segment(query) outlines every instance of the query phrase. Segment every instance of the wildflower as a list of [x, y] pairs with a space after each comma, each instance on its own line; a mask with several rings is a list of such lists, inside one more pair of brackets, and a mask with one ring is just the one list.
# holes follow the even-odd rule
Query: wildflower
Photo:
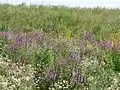
[[69, 58], [70, 59], [75, 59], [75, 54], [74, 53], [70, 51]]
[[28, 76], [25, 78], [28, 82], [30, 79], [30, 77]]
[[105, 48], [111, 48], [111, 43], [109, 39], [107, 39], [107, 40], [100, 43], [101, 46]]
[[110, 48], [111, 47], [110, 40], [107, 40], [104, 44], [105, 49], [106, 48]]
[[85, 74], [83, 77], [81, 74], [80, 81], [82, 83], [86, 83], [87, 81]]
[[62, 86], [59, 85], [58, 88], [61, 89], [62, 89]]
[[63, 79], [63, 83], [66, 83], [65, 79], [64, 81]]
[[18, 35], [18, 37], [16, 39], [16, 44], [22, 46], [23, 44], [23, 36], [22, 35]]
[[49, 76], [50, 78], [55, 80], [57, 76], [57, 74], [53, 72], [52, 73], [51, 72]]
[[114, 46], [114, 42], [112, 40], [111, 42], [111, 46], [113, 47]]
[[79, 73], [78, 68], [75, 74], [75, 78], [78, 82], [79, 78]]
[[31, 46], [33, 39], [32, 37], [28, 39], [27, 42], [29, 46]]
[[52, 87], [51, 89], [49, 86], [49, 90], [54, 90], [56, 89]]

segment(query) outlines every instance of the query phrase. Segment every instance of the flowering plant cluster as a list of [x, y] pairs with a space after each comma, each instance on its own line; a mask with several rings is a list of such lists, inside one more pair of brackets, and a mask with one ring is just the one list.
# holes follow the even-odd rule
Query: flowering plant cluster
[[70, 89], [70, 85], [68, 81], [64, 80], [60, 81], [59, 81], [52, 84], [49, 88], [49, 90], [69, 90]]
[[32, 67], [30, 66], [32, 65], [21, 66], [15, 63], [12, 63], [11, 60], [0, 55], [0, 89], [3, 90], [17, 90], [15, 89], [20, 90], [33, 90], [34, 86], [33, 75], [34, 77], [34, 72]]
[[[119, 67], [117, 63], [119, 58], [119, 54], [115, 59], [115, 55], [110, 54], [106, 54], [106, 51], [103, 55], [104, 49], [101, 49], [101, 45], [102, 46], [106, 48], [110, 48], [112, 47], [110, 41], [104, 42], [103, 40], [102, 44], [98, 44], [100, 43], [94, 39], [94, 34], [93, 36], [91, 32], [81, 32], [80, 37], [81, 38], [74, 39], [72, 38], [67, 41], [56, 41], [52, 35], [44, 33], [41, 36], [41, 32], [37, 32], [21, 33], [9, 32], [5, 32], [2, 34], [4, 38], [4, 43], [0, 44], [1, 50], [1, 63], [0, 63], [2, 68], [0, 72], [3, 72], [0, 74], [1, 76], [1, 85], [0, 87], [4, 90], [7, 86], [7, 89], [34, 90], [62, 90], [83, 89], [88, 90], [88, 86], [90, 88], [92, 84], [89, 83], [91, 82], [97, 85], [97, 81], [93, 82], [91, 81], [96, 79], [94, 78], [99, 78], [99, 76], [94, 77], [93, 72], [94, 74], [100, 69], [101, 65], [105, 65], [109, 62], [106, 60], [110, 59], [113, 61], [111, 65], [113, 69], [119, 69]], [[105, 64], [101, 64], [102, 60], [105, 61]], [[28, 62], [22, 62], [22, 60], [26, 60]], [[8, 49], [11, 48], [12, 45], [14, 49]], [[112, 57], [108, 56], [112, 55]], [[4, 66], [2, 62], [4, 62]], [[6, 43], [5, 45], [3, 44]], [[88, 73], [91, 72], [93, 73]]]

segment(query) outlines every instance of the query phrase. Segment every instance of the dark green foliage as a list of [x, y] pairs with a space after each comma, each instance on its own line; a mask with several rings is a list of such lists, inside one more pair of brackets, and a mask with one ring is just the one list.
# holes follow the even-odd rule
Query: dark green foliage
[[54, 56], [54, 52], [50, 49], [48, 48], [36, 47], [35, 48], [31, 48], [29, 52], [30, 53], [29, 58], [29, 62], [31, 62], [31, 64], [38, 64], [46, 66], [52, 65], [51, 66], [54, 64], [54, 58], [55, 60]]
[[6, 58], [7, 56], [8, 58], [8, 56], [5, 49], [5, 45], [7, 45], [7, 41], [4, 39], [0, 38], [0, 55], [1, 55]]
[[30, 50], [29, 61], [33, 66], [35, 69], [35, 74], [34, 72], [35, 76], [36, 90], [48, 90], [48, 87], [51, 85], [52, 81], [47, 77], [43, 74], [48, 67], [50, 68], [54, 66], [54, 59], [55, 61], [54, 53], [51, 49], [43, 47], [39, 47], [41, 46], [33, 48]]
[[112, 53], [111, 51], [109, 58], [110, 60], [110, 64], [113, 70], [120, 72], [120, 52], [114, 51]]

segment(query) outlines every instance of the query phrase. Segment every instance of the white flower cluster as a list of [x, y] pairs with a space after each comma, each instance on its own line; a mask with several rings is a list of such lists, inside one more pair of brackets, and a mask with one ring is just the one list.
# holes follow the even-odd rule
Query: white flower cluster
[[33, 76], [33, 73], [34, 72], [30, 65], [21, 66], [14, 63], [10, 60], [1, 56], [0, 57], [0, 90], [33, 90], [34, 83], [33, 78], [34, 74]]
[[119, 74], [116, 76], [112, 77], [112, 82], [111, 85], [105, 90], [120, 90], [120, 75]]
[[70, 85], [68, 81], [64, 80], [60, 81], [59, 81], [55, 83], [52, 85], [51, 86], [50, 88], [49, 86], [49, 90], [69, 90], [70, 89]]

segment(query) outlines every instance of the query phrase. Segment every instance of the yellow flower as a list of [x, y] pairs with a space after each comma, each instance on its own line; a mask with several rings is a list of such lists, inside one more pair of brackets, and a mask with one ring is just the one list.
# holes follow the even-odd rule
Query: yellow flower
[[94, 47], [90, 44], [91, 43], [87, 44], [87, 48], [92, 49]]
[[111, 42], [111, 46], [113, 47], [114, 46], [114, 42], [112, 40]]
[[89, 58], [85, 58], [85, 61], [89, 61]]

